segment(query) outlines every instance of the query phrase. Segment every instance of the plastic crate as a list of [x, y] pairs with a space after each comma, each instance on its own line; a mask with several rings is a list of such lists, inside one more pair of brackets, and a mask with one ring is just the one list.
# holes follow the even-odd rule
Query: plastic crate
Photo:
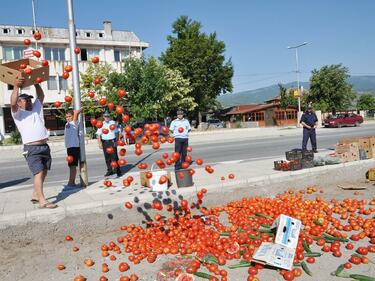
[[296, 160], [290, 162], [290, 170], [293, 171], [302, 169], [302, 165], [300, 161], [294, 161]]
[[313, 160], [314, 158], [314, 152], [311, 150], [305, 150], [307, 151], [302, 151], [302, 159], [307, 160]]

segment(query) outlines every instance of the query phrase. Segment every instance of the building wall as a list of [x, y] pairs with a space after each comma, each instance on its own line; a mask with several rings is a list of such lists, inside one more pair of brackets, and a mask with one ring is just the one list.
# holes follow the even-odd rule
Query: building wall
[[[125, 31], [112, 31], [112, 27], [110, 22], [104, 22], [104, 30], [99, 30], [77, 29], [77, 46], [88, 51], [87, 61], [83, 61], [81, 56], [83, 52], [78, 56], [79, 72], [85, 72], [88, 67], [91, 60], [89, 52], [96, 56], [93, 50], [98, 50], [100, 61], [104, 61], [110, 64], [115, 71], [119, 72], [123, 71], [120, 61], [115, 61], [115, 49], [121, 60], [130, 56], [140, 58], [145, 48], [149, 47], [149, 44], [140, 40], [133, 32]], [[46, 59], [46, 48], [63, 48], [65, 60], [57, 60], [52, 57], [49, 61], [49, 75], [56, 77], [56, 83], [57, 89], [48, 89], [48, 83], [44, 81], [41, 85], [45, 93], [45, 107], [50, 105], [56, 101], [64, 101], [65, 96], [72, 87], [72, 78], [67, 79], [67, 89], [62, 89], [62, 85], [59, 81], [58, 77], [62, 75], [65, 66], [70, 64], [69, 34], [67, 29], [59, 28], [39, 28], [43, 38], [38, 43], [38, 49], [41, 53], [41, 58]], [[5, 48], [10, 47], [28, 48], [23, 43], [24, 38], [28, 38], [33, 42], [35, 42], [32, 37], [33, 31], [31, 26], [16, 26], [0, 25], [0, 63], [8, 62], [13, 60], [6, 60]], [[4, 83], [0, 82], [0, 133], [4, 135], [6, 127], [10, 125], [4, 123], [4, 111], [8, 114], [8, 110], [2, 110], [9, 107], [12, 90]], [[21, 90], [35, 96], [35, 91], [34, 87], [28, 87]], [[24, 34], [18, 34], [18, 30], [23, 30]], [[4, 34], [4, 29], [8, 29], [8, 33]], [[85, 35], [90, 32], [90, 39]]]

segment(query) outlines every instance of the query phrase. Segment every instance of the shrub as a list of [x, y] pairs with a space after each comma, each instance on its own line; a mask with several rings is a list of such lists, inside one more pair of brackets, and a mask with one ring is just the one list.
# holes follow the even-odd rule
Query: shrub
[[22, 140], [20, 132], [16, 129], [16, 130], [11, 132], [10, 137], [11, 143], [14, 144], [22, 144]]
[[86, 136], [90, 139], [96, 139], [97, 137], [96, 133], [97, 129], [94, 127], [87, 127], [86, 130]]

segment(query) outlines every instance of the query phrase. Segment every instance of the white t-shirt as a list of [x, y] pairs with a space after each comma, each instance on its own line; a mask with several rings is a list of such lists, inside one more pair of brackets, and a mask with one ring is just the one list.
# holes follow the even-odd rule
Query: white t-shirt
[[[174, 138], [188, 138], [189, 132], [190, 129], [191, 131], [191, 127], [190, 124], [188, 120], [183, 118], [181, 120], [177, 118], [171, 122], [169, 130], [173, 131], [173, 134]], [[179, 128], [183, 128], [183, 130], [180, 134], [179, 129]]]
[[66, 148], [76, 147], [80, 147], [79, 133], [78, 128], [79, 130], [79, 125], [78, 121], [76, 122], [72, 121], [66, 123], [64, 131], [65, 144]]
[[36, 99], [32, 106], [32, 110], [30, 111], [24, 110], [20, 108], [14, 113], [11, 113], [15, 123], [21, 135], [23, 144], [26, 144], [48, 138], [48, 132], [45, 126], [43, 111], [43, 107], [39, 99]]

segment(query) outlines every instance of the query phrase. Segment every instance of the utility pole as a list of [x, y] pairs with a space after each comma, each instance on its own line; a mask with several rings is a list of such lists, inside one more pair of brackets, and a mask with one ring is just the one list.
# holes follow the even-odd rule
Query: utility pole
[[[74, 51], [76, 47], [76, 31], [74, 22], [73, 5], [73, 0], [67, 0], [68, 18], [69, 35], [70, 43], [70, 54], [72, 66], [73, 68], [72, 73], [74, 96], [74, 109], [78, 111], [81, 107], [81, 98], [79, 76], [79, 72], [77, 56]], [[84, 113], [81, 113], [79, 119], [79, 125], [80, 147], [80, 183], [83, 188], [88, 187], [88, 179], [85, 148], [84, 117]]]
[[304, 43], [294, 46], [288, 46], [287, 49], [295, 49], [296, 67], [297, 82], [298, 100], [298, 120], [299, 120], [302, 114], [301, 111], [301, 100], [300, 83], [299, 61], [298, 56], [298, 48], [304, 46], [308, 44], [308, 42], [304, 42]]

